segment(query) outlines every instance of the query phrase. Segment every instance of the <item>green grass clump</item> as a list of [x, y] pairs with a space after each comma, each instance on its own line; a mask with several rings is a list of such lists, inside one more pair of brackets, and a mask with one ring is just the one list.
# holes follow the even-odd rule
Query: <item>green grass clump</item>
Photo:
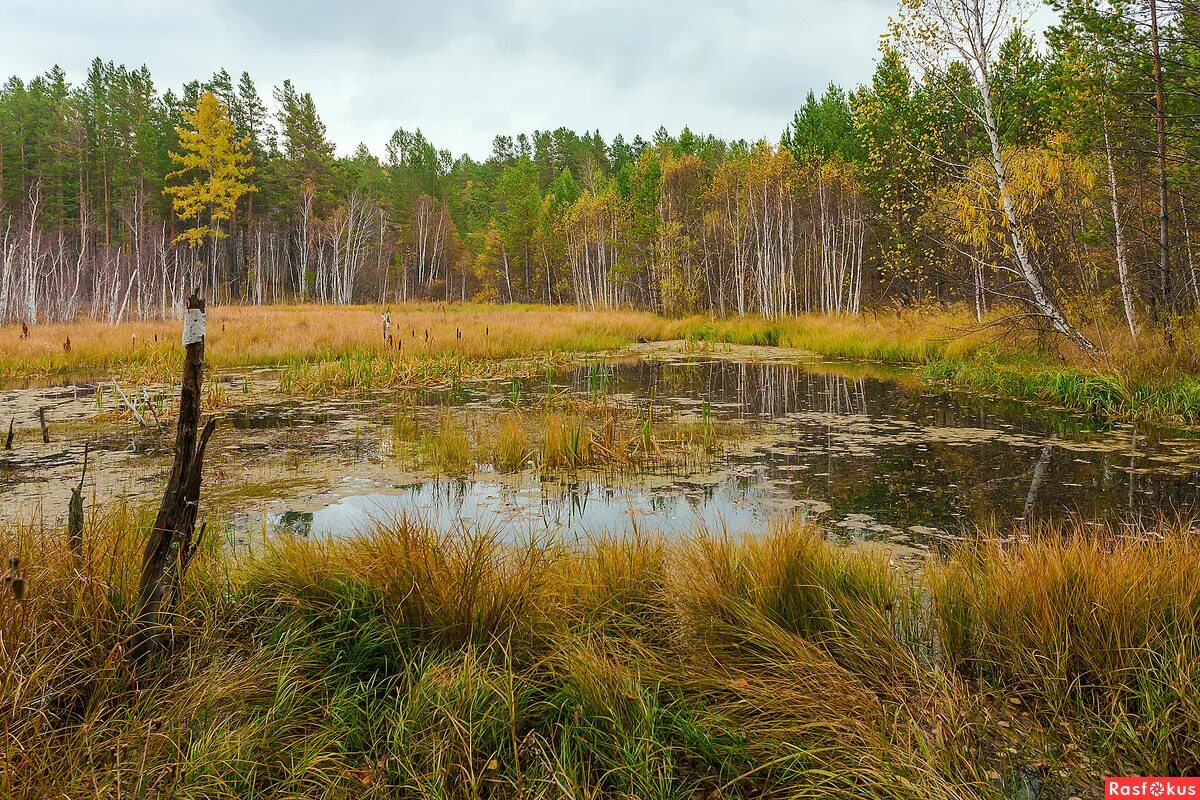
[[392, 431], [394, 444], [401, 445], [417, 441], [420, 437], [420, 421], [410, 409], [404, 409], [397, 412], [392, 419]]
[[455, 415], [444, 411], [438, 417], [432, 432], [421, 439], [418, 444], [421, 459], [423, 463], [431, 464], [441, 471], [453, 474], [463, 474], [475, 466], [471, 440]]
[[1118, 372], [1072, 367], [1048, 368], [1027, 359], [1005, 361], [986, 355], [968, 359], [948, 359], [929, 362], [920, 371], [925, 379], [951, 382], [973, 391], [987, 392], [1066, 408], [1100, 417], [1193, 424], [1200, 422], [1200, 381], [1185, 377], [1135, 379]]
[[930, 379], [951, 381], [972, 390], [998, 393], [1006, 396], [1063, 406], [1088, 413], [1118, 415], [1130, 410], [1130, 395], [1119, 376], [1070, 368], [1048, 369], [1038, 366], [1010, 364], [986, 357], [970, 360], [947, 360], [932, 362], [923, 369], [923, 374]]
[[514, 472], [525, 466], [532, 454], [529, 438], [526, 428], [519, 416], [509, 416], [498, 425], [489, 456], [491, 463], [501, 472]]

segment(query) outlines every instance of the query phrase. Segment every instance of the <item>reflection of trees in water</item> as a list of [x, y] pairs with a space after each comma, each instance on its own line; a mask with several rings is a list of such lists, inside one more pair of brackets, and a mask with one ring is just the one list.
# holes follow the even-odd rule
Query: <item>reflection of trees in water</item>
[[825, 398], [825, 406], [814, 410], [830, 413], [848, 415], [864, 415], [868, 413], [868, 406], [866, 394], [866, 382], [862, 379], [856, 379], [852, 380], [842, 376], [830, 374], [821, 376], [824, 380], [824, 389], [816, 395]]
[[[803, 462], [813, 470], [786, 472], [788, 494], [832, 501], [838, 513], [862, 511], [900, 523], [930, 523], [951, 528], [996, 520], [1060, 518], [1075, 511], [1084, 518], [1137, 521], [1195, 507], [1200, 491], [1190, 477], [1172, 475], [1150, 459], [1161, 451], [1133, 433], [1128, 447], [1111, 452], [1073, 450], [1070, 440], [1095, 437], [1094, 427], [1079, 418], [1045, 409], [960, 393], [917, 392], [889, 380], [816, 372], [798, 365], [700, 360], [686, 363], [645, 362], [614, 366], [606, 384], [610, 391], [632, 395], [640, 407], [651, 401], [668, 408], [672, 399], [706, 400], [718, 415], [783, 417], [797, 412], [907, 419], [924, 426], [985, 428], [1059, 441], [1015, 444], [1001, 437], [964, 444], [866, 444], [850, 451], [836, 435], [844, 421], [797, 425], [791, 444], [801, 445], [799, 452], [772, 452], [755, 458], [774, 478], [785, 475], [778, 468]], [[551, 524], [577, 524], [620, 495], [610, 475], [585, 480], [543, 484], [531, 494], [502, 488], [499, 493]], [[761, 475], [733, 474], [716, 494], [690, 487], [682, 495], [693, 508], [759, 490]], [[464, 487], [461, 481], [445, 481], [437, 499], [455, 514], [462, 508]], [[574, 371], [568, 379], [573, 390], [587, 394], [595, 380], [586, 368]], [[679, 497], [657, 496], [641, 506], [656, 514], [678, 506]], [[532, 396], [545, 388], [534, 379], [523, 394]], [[1154, 473], [1137, 473], [1150, 466]]]
[[[1200, 498], [1200, 488], [1187, 476], [1174, 475], [1164, 471], [1143, 471], [1152, 465], [1144, 460], [1149, 453], [1139, 453], [1134, 432], [1128, 452], [1093, 452], [1085, 459], [1054, 438], [1032, 452], [999, 446], [986, 448], [988, 462], [1005, 466], [1011, 463], [1023, 465], [1018, 471], [1000, 470], [1001, 474], [982, 475], [978, 481], [964, 483], [964, 505], [975, 510], [974, 516], [982, 521], [1012, 517], [1030, 522], [1059, 520], [1071, 516], [1093, 521], [1106, 520], [1131, 524], [1155, 524], [1164, 516], [1190, 518]], [[965, 467], [953, 474], [968, 474]], [[1016, 501], [1023, 497], [1022, 505], [1017, 506]]]
[[815, 373], [795, 365], [716, 361], [682, 366], [670, 365], [663, 367], [650, 385], [659, 397], [682, 396], [705, 400], [713, 404], [726, 403], [736, 404], [744, 415], [777, 417], [798, 411], [815, 411], [842, 414], [865, 414], [868, 407], [867, 381], [828, 373]]
[[[824, 474], [801, 478], [795, 489], [797, 497], [814, 496], [832, 504], [838, 516], [850, 513], [866, 513], [880, 521], [903, 527], [917, 523], [951, 529], [958, 527], [966, 511], [957, 475], [953, 481], [935, 467], [936, 461], [932, 452], [920, 452], [912, 447], [880, 448], [869, 455], [830, 457], [826, 451], [817, 458]], [[813, 457], [802, 453], [794, 460], [807, 461]]]
[[297, 511], [284, 511], [279, 515], [279, 519], [275, 526], [277, 531], [286, 532], [294, 536], [306, 538], [311, 535], [314, 517], [313, 512]]
[[[743, 414], [777, 416], [800, 410], [816, 409], [820, 410], [851, 409], [848, 413], [859, 413], [865, 406], [864, 381], [848, 381], [838, 376], [814, 374], [797, 365], [717, 361], [700, 361], [683, 363], [644, 362], [614, 367], [607, 387], [614, 391], [629, 392], [647, 403], [651, 397], [666, 401], [683, 398], [706, 401], [712, 404], [737, 404]], [[587, 370], [577, 370], [571, 377], [571, 389], [578, 393], [587, 392], [593, 386]]]
[[[929, 442], [881, 444], [849, 450], [835, 423], [797, 428], [794, 442], [799, 448], [767, 452], [764, 459], [770, 475], [787, 477], [783, 484], [789, 497], [821, 499], [832, 504], [836, 514], [862, 512], [897, 525], [925, 524], [954, 531], [975, 525], [1008, 524], [1014, 519], [1047, 520], [1077, 514], [1081, 519], [1150, 522], [1165, 512], [1172, 515], [1197, 508], [1200, 490], [1190, 478], [1158, 472], [1130, 471], [1147, 467], [1146, 453], [1073, 451], [1069, 444], [1055, 438], [1032, 447], [1010, 443], [1001, 437], [964, 444]], [[789, 472], [787, 468], [798, 463], [809, 469]], [[841, 409], [847, 408], [844, 389]]]
[[1129, 478], [1128, 501], [1128, 509], [1131, 516], [1133, 515], [1135, 507], [1135, 475], [1134, 470], [1137, 459], [1137, 449], [1138, 441], [1136, 429], [1132, 429], [1131, 434], [1129, 461]]
[[1054, 450], [1054, 444], [1046, 444], [1041, 449], [1038, 459], [1031, 472], [1030, 483], [1023, 508], [1021, 518], [1028, 521], [1032, 516], [1041, 486], [1045, 478]]
[[781, 416], [798, 411], [810, 411], [839, 414], [865, 414], [867, 410], [866, 385], [863, 379], [852, 380], [840, 375], [815, 373], [790, 365], [758, 365], [738, 364], [737, 384], [739, 391], [738, 401], [747, 412], [758, 415]]
[[[1137, 472], [1138, 467], [1145, 468], [1147, 453], [1138, 451], [1138, 438], [1136, 432], [1132, 434], [1127, 470], [1113, 470], [1129, 483], [1125, 498], [1127, 523], [1155, 525], [1164, 519], [1178, 518], [1189, 524], [1196, 519], [1200, 504], [1200, 487], [1196, 486], [1194, 474], [1184, 477], [1170, 477], [1147, 472]], [[1114, 456], [1113, 461], [1120, 457]]]
[[[687, 398], [742, 405], [743, 413], [777, 415], [807, 410], [839, 414], [873, 414], [920, 420], [939, 426], [991, 428], [1003, 424], [1022, 434], [1068, 437], [1087, 436], [1111, 430], [1111, 426], [1062, 411], [999, 398], [978, 396], [965, 392], [928, 392], [907, 388], [884, 376], [849, 377], [822, 371], [821, 366], [713, 360], [678, 362], [640, 362], [607, 366], [606, 387], [612, 391], [630, 393], [645, 402], [652, 395], [659, 399]], [[573, 391], [586, 393], [591, 385], [587, 366], [573, 370], [567, 379]]]

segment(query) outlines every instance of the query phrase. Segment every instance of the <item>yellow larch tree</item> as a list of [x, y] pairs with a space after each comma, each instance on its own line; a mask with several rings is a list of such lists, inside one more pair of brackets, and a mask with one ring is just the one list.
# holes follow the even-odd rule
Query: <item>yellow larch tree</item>
[[255, 171], [251, 163], [248, 137], [237, 138], [227, 107], [211, 92], [205, 92], [198, 98], [195, 110], [182, 112], [188, 127], [176, 127], [180, 152], [169, 152], [170, 159], [180, 167], [166, 176], [170, 180], [184, 180], [188, 182], [166, 187], [163, 193], [171, 197], [175, 215], [193, 224], [174, 238], [175, 243], [186, 242], [195, 248], [207, 241], [225, 238], [228, 234], [221, 230], [220, 223], [229, 221], [239, 198], [257, 189], [247, 180]]

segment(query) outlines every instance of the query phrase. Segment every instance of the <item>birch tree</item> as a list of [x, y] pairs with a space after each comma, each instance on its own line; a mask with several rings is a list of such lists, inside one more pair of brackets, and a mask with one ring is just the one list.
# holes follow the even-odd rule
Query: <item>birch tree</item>
[[1101, 173], [1106, 195], [1103, 207], [1107, 209], [1122, 312], [1131, 336], [1136, 339], [1138, 333], [1136, 291], [1131, 263], [1131, 244], [1126, 221], [1127, 214], [1126, 181], [1117, 175], [1126, 171], [1125, 159], [1117, 141], [1116, 123], [1122, 115], [1118, 106], [1122, 92], [1116, 88], [1124, 82], [1115, 67], [1117, 59], [1112, 52], [1110, 38], [1098, 34], [1093, 0], [1067, 3], [1061, 10], [1060, 24], [1050, 34], [1058, 49], [1061, 78], [1054, 88], [1055, 114], [1059, 128], [1070, 136], [1082, 152], [1099, 151], [1102, 163]]
[[1013, 30], [1024, 25], [1022, 0], [903, 0], [900, 14], [890, 23], [893, 44], [929, 76], [945, 77], [953, 61], [965, 65], [973, 82], [973, 93], [957, 92], [954, 97], [975, 120], [986, 137], [991, 174], [990, 204], [1002, 215], [1015, 271], [1024, 287], [1023, 299], [1060, 334], [1086, 352], [1096, 347], [1067, 317], [1053, 291], [1046, 283], [1043, 266], [1037, 263], [1026, 241], [1027, 225], [1015, 205], [1008, 187], [1009, 177], [1000, 137], [1000, 125], [992, 82], [992, 68], [1000, 45]]

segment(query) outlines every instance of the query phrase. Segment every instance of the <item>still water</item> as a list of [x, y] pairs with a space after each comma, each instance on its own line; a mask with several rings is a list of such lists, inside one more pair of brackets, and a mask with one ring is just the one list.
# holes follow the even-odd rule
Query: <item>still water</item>
[[[462, 526], [571, 536], [636, 530], [673, 533], [697, 530], [752, 532], [783, 513], [819, 518], [836, 538], [883, 540], [925, 547], [992, 521], [1000, 523], [1077, 515], [1085, 520], [1124, 523], [1192, 512], [1200, 498], [1200, 441], [1187, 432], [1098, 422], [1073, 414], [1000, 399], [920, 386], [911, 376], [865, 366], [749, 361], [683, 355], [668, 359], [581, 367], [543, 379], [482, 383], [404, 397], [404, 404], [427, 408], [492, 409], [552, 393], [595, 394], [633, 414], [653, 406], [658, 417], [697, 415], [700, 406], [719, 420], [754, 420], [758, 432], [695, 472], [681, 469], [644, 476], [501, 474], [485, 468], [468, 477], [414, 476], [389, 468], [387, 419], [395, 400], [334, 406], [315, 416], [310, 406], [288, 403], [241, 411], [233, 419], [243, 455], [255, 453], [254, 431], [300, 428], [310, 432], [290, 447], [327, 450], [339, 463], [337, 478], [320, 491], [265, 498], [231, 517], [232, 531], [281, 530], [304, 536], [350, 536], [376, 521], [418, 516], [448, 530]], [[276, 441], [254, 458], [284, 458]], [[361, 423], [351, 438], [337, 427], [356, 417]]]

